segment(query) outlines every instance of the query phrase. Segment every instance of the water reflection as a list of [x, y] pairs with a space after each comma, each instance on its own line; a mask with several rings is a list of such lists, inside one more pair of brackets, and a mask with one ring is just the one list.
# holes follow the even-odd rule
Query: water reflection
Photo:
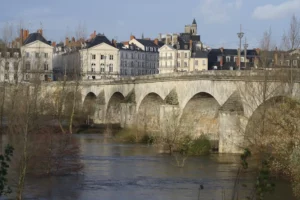
[[[111, 139], [100, 135], [86, 134], [88, 135], [76, 135], [81, 145], [81, 158], [85, 166], [83, 173], [80, 175], [27, 180], [26, 195], [26, 199], [56, 199], [54, 200], [77, 199], [92, 200], [97, 199], [102, 200], [129, 200], [133, 199], [164, 200], [170, 199], [175, 200], [184, 200], [197, 199], [199, 185], [201, 184], [205, 187], [201, 192], [200, 199], [207, 200], [215, 199], [220, 200], [224, 194], [229, 200], [230, 198], [238, 165], [239, 156], [231, 155], [220, 155], [214, 154], [209, 156], [188, 158], [185, 168], [179, 168], [175, 166], [173, 157], [157, 154], [156, 147], [143, 145], [132, 145], [112, 143]], [[284, 199], [292, 199], [291, 191], [284, 182], [280, 188], [287, 187], [279, 193], [283, 194]], [[283, 198], [275, 198], [276, 195], [269, 198], [274, 200]], [[246, 175], [242, 181], [249, 181]], [[241, 195], [247, 192], [241, 191]]]

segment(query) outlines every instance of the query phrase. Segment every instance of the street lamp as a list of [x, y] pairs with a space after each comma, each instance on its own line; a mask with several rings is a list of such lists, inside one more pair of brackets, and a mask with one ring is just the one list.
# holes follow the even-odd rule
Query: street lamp
[[240, 31], [241, 32], [237, 33], [239, 40], [240, 38], [239, 49], [238, 56], [239, 60], [239, 64], [238, 68], [240, 71], [241, 61], [241, 51], [242, 39], [244, 35], [244, 33], [242, 31], [242, 26], [240, 26]]

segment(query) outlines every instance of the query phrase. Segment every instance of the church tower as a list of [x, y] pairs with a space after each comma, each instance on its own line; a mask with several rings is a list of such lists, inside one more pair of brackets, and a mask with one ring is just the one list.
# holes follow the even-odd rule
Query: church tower
[[197, 35], [197, 24], [195, 18], [194, 18], [191, 26], [191, 30], [190, 30], [192, 35]]

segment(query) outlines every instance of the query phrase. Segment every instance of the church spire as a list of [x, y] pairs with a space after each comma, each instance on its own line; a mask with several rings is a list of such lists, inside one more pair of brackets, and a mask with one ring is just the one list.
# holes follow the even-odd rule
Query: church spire
[[192, 24], [197, 24], [195, 19], [194, 17]]

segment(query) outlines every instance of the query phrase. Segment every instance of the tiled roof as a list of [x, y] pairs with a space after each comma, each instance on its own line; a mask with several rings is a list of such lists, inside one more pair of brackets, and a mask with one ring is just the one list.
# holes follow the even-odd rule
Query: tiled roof
[[48, 45], [51, 45], [51, 42], [46, 40], [42, 35], [43, 34], [37, 33], [31, 33], [24, 42], [23, 45], [26, 45], [35, 41], [37, 41], [37, 40], [42, 42]]

